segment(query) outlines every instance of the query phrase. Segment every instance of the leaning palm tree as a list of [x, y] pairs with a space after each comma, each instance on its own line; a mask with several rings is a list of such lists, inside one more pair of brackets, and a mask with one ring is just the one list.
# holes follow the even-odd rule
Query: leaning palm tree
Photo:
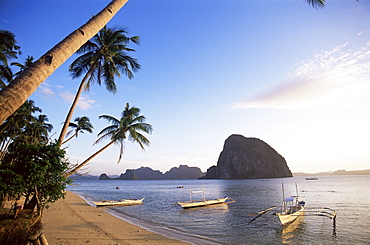
[[20, 107], [35, 90], [61, 65], [85, 43], [91, 38], [110, 21], [111, 18], [125, 5], [128, 0], [112, 0], [107, 6], [96, 15], [94, 16], [82, 26], [71, 33], [64, 39], [47, 52], [30, 67], [23, 72], [18, 78], [13, 80], [9, 85], [0, 91], [0, 124]]
[[93, 126], [90, 121], [88, 117], [84, 116], [82, 117], [77, 117], [74, 121], [69, 123], [69, 127], [73, 128], [73, 130], [69, 131], [67, 134], [67, 136], [71, 134], [74, 130], [74, 133], [66, 140], [61, 144], [63, 144], [67, 143], [69, 141], [73, 138], [75, 137], [77, 138], [79, 133], [84, 133], [84, 131], [91, 133], [93, 132]]
[[120, 151], [118, 161], [119, 164], [124, 152], [124, 145], [126, 138], [130, 141], [138, 143], [143, 150], [145, 150], [145, 145], [149, 146], [150, 142], [142, 133], [146, 133], [151, 134], [152, 130], [152, 126], [144, 122], [146, 119], [144, 115], [140, 115], [140, 109], [135, 107], [130, 108], [128, 102], [122, 114], [120, 120], [114, 117], [109, 115], [101, 115], [99, 118], [107, 119], [106, 120], [112, 124], [102, 130], [98, 135], [99, 137], [94, 144], [100, 143], [103, 139], [110, 139], [109, 143], [107, 144], [83, 162], [65, 174], [67, 177], [75, 173], [85, 165], [90, 162], [93, 158], [105, 150], [109, 147], [114, 144], [118, 144], [120, 147]]
[[136, 59], [129, 56], [128, 53], [136, 50], [126, 47], [131, 42], [139, 44], [139, 36], [129, 37], [126, 36], [127, 32], [123, 29], [113, 29], [104, 27], [90, 40], [83, 45], [76, 53], [83, 54], [77, 58], [70, 66], [70, 71], [73, 78], [77, 78], [84, 74], [84, 75], [73, 102], [68, 113], [59, 137], [59, 142], [63, 142], [70, 121], [81, 94], [83, 90], [88, 91], [93, 83], [97, 83], [99, 85], [105, 84], [106, 88], [109, 92], [115, 93], [117, 89], [115, 82], [115, 77], [120, 77], [123, 72], [130, 80], [133, 76], [133, 72], [136, 72], [140, 67]]

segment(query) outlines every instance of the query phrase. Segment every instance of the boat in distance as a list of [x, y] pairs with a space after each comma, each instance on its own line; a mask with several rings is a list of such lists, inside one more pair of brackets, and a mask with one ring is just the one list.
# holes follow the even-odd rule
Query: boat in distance
[[131, 205], [142, 204], [145, 198], [140, 198], [142, 199], [129, 199], [113, 200], [109, 200], [93, 201], [94, 203], [97, 207], [108, 206], [127, 206]]
[[190, 208], [206, 206], [218, 204], [224, 204], [234, 202], [234, 201], [229, 202], [225, 202], [229, 199], [229, 197], [225, 197], [223, 198], [216, 199], [210, 200], [205, 200], [207, 199], [201, 200], [197, 200], [178, 202], [178, 203], [181, 207], [186, 208]]

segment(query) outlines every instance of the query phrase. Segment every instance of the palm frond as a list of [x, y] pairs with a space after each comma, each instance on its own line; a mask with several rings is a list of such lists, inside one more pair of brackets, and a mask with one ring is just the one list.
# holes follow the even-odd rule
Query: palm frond
[[308, 4], [315, 8], [321, 8], [325, 7], [325, 4], [326, 0], [305, 0]]

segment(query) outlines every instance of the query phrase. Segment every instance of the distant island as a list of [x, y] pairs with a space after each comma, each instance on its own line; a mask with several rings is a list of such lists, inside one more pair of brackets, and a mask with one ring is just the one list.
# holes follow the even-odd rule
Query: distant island
[[349, 171], [342, 169], [341, 170], [337, 170], [332, 172], [331, 171], [325, 172], [312, 173], [296, 172], [293, 173], [293, 176], [315, 176], [334, 175], [370, 175], [370, 169], [360, 170], [353, 170]]
[[105, 172], [99, 176], [87, 175], [73, 175], [69, 177], [72, 179], [95, 180], [160, 180], [193, 179], [247, 179], [270, 178], [280, 178], [298, 176], [311, 176], [334, 175], [370, 175], [370, 169], [364, 170], [359, 170], [347, 171], [343, 169], [332, 172], [310, 173], [296, 172], [292, 174], [284, 158], [270, 146], [262, 140], [255, 138], [247, 138], [241, 135], [233, 134], [226, 139], [221, 153], [217, 162], [217, 166], [212, 166], [204, 174], [199, 167], [190, 167], [186, 165], [182, 165], [172, 168], [164, 174], [158, 170], [154, 170], [149, 167], [141, 167], [137, 169], [127, 169], [125, 173], [109, 177]]
[[129, 169], [118, 177], [109, 177], [104, 173], [100, 175], [99, 180], [160, 180], [183, 179], [197, 179], [203, 176], [203, 173], [200, 168], [196, 167], [189, 167], [186, 165], [181, 165], [178, 167], [174, 167], [169, 170], [163, 174], [163, 173], [158, 170], [154, 170], [148, 167], [141, 167], [137, 169]]

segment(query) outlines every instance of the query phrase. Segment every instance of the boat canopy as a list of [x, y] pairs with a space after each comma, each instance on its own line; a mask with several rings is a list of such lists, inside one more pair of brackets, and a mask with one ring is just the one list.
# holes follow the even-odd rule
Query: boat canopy
[[286, 197], [285, 201], [293, 201], [297, 198], [299, 197], [297, 196], [292, 196], [287, 198]]

